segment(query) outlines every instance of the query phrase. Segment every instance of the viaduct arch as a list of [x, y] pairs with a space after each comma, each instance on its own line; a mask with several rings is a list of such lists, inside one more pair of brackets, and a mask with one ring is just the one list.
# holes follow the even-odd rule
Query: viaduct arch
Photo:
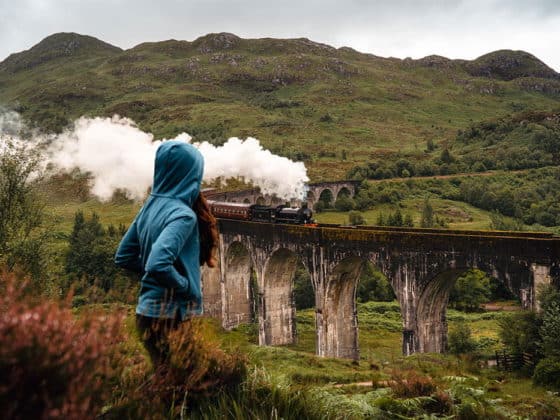
[[353, 198], [356, 194], [357, 189], [360, 184], [360, 181], [347, 180], [349, 181], [324, 182], [311, 184], [308, 184], [306, 202], [310, 208], [314, 208], [315, 204], [317, 203], [324, 192], [329, 191], [332, 197], [332, 204], [342, 195], [346, 195]]
[[499, 278], [515, 294], [521, 298], [526, 308], [536, 308], [535, 292], [539, 284], [550, 283], [558, 284], [560, 280], [560, 239], [544, 234], [521, 232], [486, 232], [425, 229], [350, 228], [314, 227], [219, 220], [221, 269], [205, 270], [203, 277], [205, 310], [209, 315], [221, 318], [223, 327], [230, 328], [251, 318], [249, 279], [252, 267], [256, 275], [258, 293], [259, 345], [289, 344], [295, 341], [295, 307], [291, 297], [293, 279], [298, 257], [309, 271], [315, 294], [316, 336], [316, 351], [319, 356], [359, 359], [358, 336], [358, 323], [355, 295], [361, 269], [367, 260], [387, 276], [399, 301], [403, 323], [403, 353], [407, 355], [417, 352], [442, 352], [446, 350], [447, 336], [446, 308], [450, 290], [457, 275], [471, 268], [477, 268]]
[[[262, 194], [259, 188], [252, 188], [243, 190], [224, 192], [217, 192], [210, 189], [205, 191], [205, 196], [211, 200], [254, 204], [275, 206], [283, 203], [285, 201], [273, 196]], [[307, 202], [309, 207], [312, 208], [320, 198], [322, 193], [326, 191], [330, 191], [333, 203], [342, 195], [354, 197], [361, 181], [347, 180], [349, 181], [335, 181], [316, 183], [307, 185], [307, 196], [303, 201]]]

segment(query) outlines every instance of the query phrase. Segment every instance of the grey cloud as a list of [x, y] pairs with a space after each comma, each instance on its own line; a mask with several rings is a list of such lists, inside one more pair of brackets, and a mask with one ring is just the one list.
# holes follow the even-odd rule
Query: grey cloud
[[[28, 48], [53, 32], [72, 31], [90, 35], [124, 48], [143, 42], [174, 38], [191, 40], [210, 32], [232, 32], [243, 37], [304, 37], [338, 46], [346, 45], [379, 55], [414, 56], [432, 53], [470, 58], [498, 47], [525, 49], [543, 54], [540, 59], [560, 69], [560, 54], [552, 47], [544, 48], [539, 38], [544, 35], [556, 36], [560, 15], [560, 2], [553, 0], [524, 1], [520, 0], [348, 0], [288, 0], [267, 2], [263, 0], [172, 0], [156, 2], [152, 0], [100, 0], [94, 1], [72, 0], [0, 0], [0, 60], [11, 53]], [[513, 41], [521, 43], [517, 48]]]

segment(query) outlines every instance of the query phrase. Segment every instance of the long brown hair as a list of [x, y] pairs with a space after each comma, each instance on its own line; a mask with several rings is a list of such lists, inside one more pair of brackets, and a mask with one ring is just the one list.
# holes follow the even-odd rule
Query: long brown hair
[[207, 202], [202, 193], [199, 194], [194, 204], [193, 209], [197, 216], [200, 241], [200, 265], [206, 264], [210, 267], [216, 267], [217, 263], [216, 253], [219, 241], [217, 226], [217, 220], [211, 212], [211, 210]]

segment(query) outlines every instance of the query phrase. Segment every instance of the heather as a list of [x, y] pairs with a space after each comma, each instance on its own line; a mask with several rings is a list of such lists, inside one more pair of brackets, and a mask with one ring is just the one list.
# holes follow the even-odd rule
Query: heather
[[111, 394], [111, 380], [119, 375], [118, 344], [124, 339], [119, 329], [123, 314], [94, 311], [85, 312], [77, 318], [66, 301], [58, 301], [34, 297], [26, 292], [27, 281], [13, 274], [2, 272], [0, 276], [1, 283], [0, 308], [0, 335], [2, 342], [0, 349], [0, 375], [3, 379], [0, 385], [0, 405], [6, 418], [94, 418]]

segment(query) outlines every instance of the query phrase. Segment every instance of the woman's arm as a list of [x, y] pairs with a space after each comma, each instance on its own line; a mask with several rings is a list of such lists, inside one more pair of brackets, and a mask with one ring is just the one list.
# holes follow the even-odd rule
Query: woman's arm
[[133, 222], [121, 241], [115, 255], [115, 263], [120, 267], [139, 273], [143, 273], [143, 269], [140, 257], [140, 246], [139, 244], [136, 223]]
[[152, 246], [150, 254], [146, 263], [145, 269], [148, 274], [159, 282], [165, 287], [176, 289], [180, 293], [188, 293], [188, 280], [185, 276], [181, 275], [173, 265], [183, 247], [196, 226], [196, 217], [193, 215], [176, 219], [166, 225]]

